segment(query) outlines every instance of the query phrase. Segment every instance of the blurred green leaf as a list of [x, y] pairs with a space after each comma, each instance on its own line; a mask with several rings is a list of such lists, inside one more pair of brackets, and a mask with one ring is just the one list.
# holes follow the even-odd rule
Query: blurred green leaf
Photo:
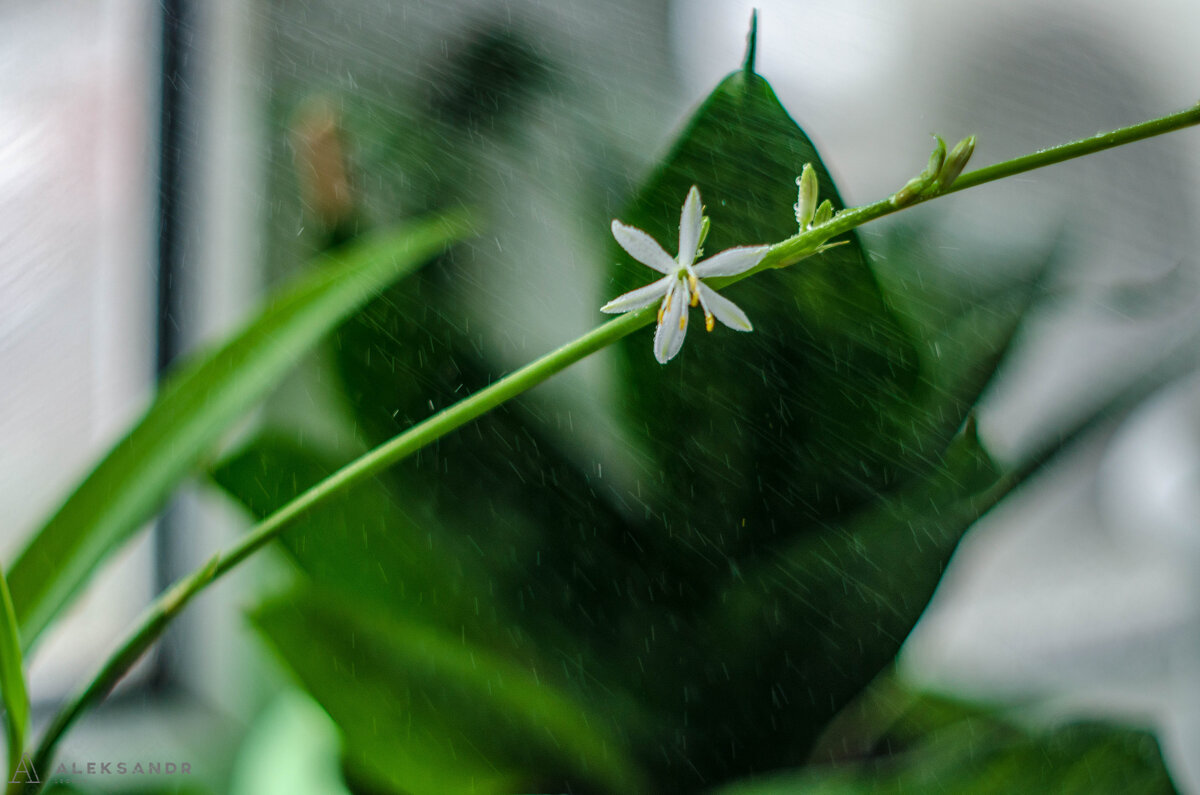
[[327, 713], [305, 695], [293, 690], [286, 690], [278, 696], [257, 716], [240, 745], [228, 789], [229, 795], [351, 795], [342, 781], [339, 732]]
[[1060, 793], [1067, 795], [1156, 795], [1175, 792], [1155, 739], [1145, 732], [1097, 723], [1080, 723], [1047, 730], [1025, 730], [980, 710], [960, 711], [959, 720], [946, 722], [947, 715], [936, 716], [936, 722], [942, 724], [936, 731], [910, 738], [900, 751], [873, 760], [841, 765], [818, 765], [803, 771], [767, 776], [719, 789], [720, 795], [770, 795], [801, 792], [814, 795], [849, 795], [938, 792], [1006, 795], [1010, 793]]
[[470, 230], [464, 213], [454, 213], [412, 224], [328, 255], [311, 271], [275, 295], [262, 312], [219, 348], [193, 356], [169, 377], [143, 418], [119, 441], [27, 545], [11, 569], [9, 580], [23, 644], [28, 649], [46, 626], [84, 584], [104, 559], [152, 516], [178, 482], [239, 416], [273, 387], [304, 351], [389, 283], [411, 271]]
[[30, 707], [28, 692], [25, 680], [19, 632], [12, 600], [6, 579], [0, 573], [0, 695], [4, 708], [4, 722], [8, 753], [8, 770], [12, 773], [25, 750], [25, 739], [29, 731]]
[[581, 786], [578, 782], [600, 782], [610, 792], [634, 792], [646, 789], [612, 715], [590, 712], [550, 682], [554, 672], [518, 666], [464, 640], [458, 633], [384, 615], [327, 592], [305, 588], [256, 609], [252, 620], [347, 735], [347, 767], [382, 791], [502, 793], [518, 791], [560, 791]]
[[990, 487], [998, 475], [970, 426], [945, 452], [936, 474], [867, 509], [849, 515], [753, 561], [740, 563], [707, 614], [695, 620], [695, 655], [679, 682], [690, 695], [689, 719], [712, 734], [688, 739], [709, 749], [703, 760], [705, 775], [724, 778], [737, 769], [767, 769], [801, 762], [828, 722], [891, 661], [927, 603], [960, 536], [991, 503]]
[[932, 258], [924, 247], [909, 245], [891, 247], [880, 277], [889, 301], [918, 342], [920, 375], [907, 401], [899, 404], [886, 417], [911, 472], [926, 476], [937, 470], [940, 454], [963, 423], [995, 375], [1041, 291], [1042, 281], [1056, 261], [1053, 250], [1040, 262], [1005, 263], [1005, 267], [1022, 275], [993, 283], [986, 288], [964, 291], [961, 285], [938, 285], [937, 272], [947, 265]]
[[878, 250], [871, 259], [888, 304], [917, 342], [920, 376], [908, 400], [896, 406], [886, 418], [904, 449], [911, 472], [928, 472], [937, 466], [936, 458], [961, 426], [1012, 345], [1026, 315], [1043, 292], [1043, 284], [1057, 263], [1058, 248], [1050, 241], [1043, 251], [971, 251], [971, 272], [963, 272], [963, 263], [947, 260], [947, 251], [962, 258], [963, 245], [955, 245], [926, 224], [892, 224], [886, 236], [877, 239]]
[[[378, 480], [368, 480], [337, 494], [301, 518], [279, 538], [282, 545], [298, 565], [316, 584], [355, 597], [365, 609], [384, 610], [394, 613], [436, 615], [453, 624], [477, 615], [477, 609], [467, 606], [462, 590], [466, 567], [473, 563], [448, 556], [440, 541], [413, 521]], [[260, 521], [339, 468], [334, 456], [319, 452], [311, 441], [301, 441], [271, 430], [256, 437], [214, 469], [211, 477], [228, 493], [239, 501]], [[476, 580], [483, 575], [472, 570]]]

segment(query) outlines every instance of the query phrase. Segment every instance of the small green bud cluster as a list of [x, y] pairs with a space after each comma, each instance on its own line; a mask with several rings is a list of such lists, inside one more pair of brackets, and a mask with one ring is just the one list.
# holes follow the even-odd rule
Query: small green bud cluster
[[947, 155], [945, 141], [935, 134], [936, 144], [926, 168], [892, 196], [891, 203], [896, 207], [906, 206], [921, 198], [937, 195], [948, 190], [962, 172], [973, 153], [976, 140], [974, 136], [969, 136], [958, 142]]

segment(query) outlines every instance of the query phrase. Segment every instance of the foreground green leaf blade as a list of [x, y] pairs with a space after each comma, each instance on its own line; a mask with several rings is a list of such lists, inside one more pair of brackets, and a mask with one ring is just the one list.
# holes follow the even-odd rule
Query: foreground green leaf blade
[[329, 712], [346, 736], [350, 776], [370, 782], [373, 791], [504, 793], [518, 791], [564, 791], [568, 783], [601, 783], [606, 792], [638, 792], [646, 789], [622, 737], [613, 730], [613, 716], [590, 713], [553, 683], [553, 669], [528, 669], [472, 644], [455, 632], [362, 610], [358, 604], [312, 588], [301, 588], [255, 610], [252, 619], [319, 703]]
[[30, 717], [30, 705], [24, 674], [20, 640], [14, 608], [6, 579], [0, 573], [0, 696], [5, 712], [4, 719], [8, 753], [8, 769], [11, 774], [24, 751], [25, 739], [28, 733]]
[[326, 256], [316, 268], [277, 294], [262, 313], [218, 349], [195, 356], [169, 377], [143, 418], [107, 455], [32, 539], [12, 567], [9, 578], [21, 638], [26, 649], [89, 578], [106, 557], [154, 515], [172, 489], [230, 425], [269, 390], [307, 349], [384, 287], [414, 269], [471, 229], [465, 213], [455, 213], [418, 222]]

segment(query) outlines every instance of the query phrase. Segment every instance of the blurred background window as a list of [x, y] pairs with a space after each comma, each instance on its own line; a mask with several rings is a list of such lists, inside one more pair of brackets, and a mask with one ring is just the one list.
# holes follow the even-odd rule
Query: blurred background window
[[[155, 175], [157, 64], [155, 20], [141, 4], [109, 0], [87, 3], [51, 1], [0, 6], [0, 436], [0, 498], [4, 518], [1, 542], [4, 560], [11, 561], [28, 536], [144, 407], [153, 390], [156, 352]], [[157, 585], [152, 538], [145, 536], [91, 587], [70, 618], [42, 645], [31, 670], [33, 693], [40, 698], [54, 698], [74, 683], [142, 608]]]

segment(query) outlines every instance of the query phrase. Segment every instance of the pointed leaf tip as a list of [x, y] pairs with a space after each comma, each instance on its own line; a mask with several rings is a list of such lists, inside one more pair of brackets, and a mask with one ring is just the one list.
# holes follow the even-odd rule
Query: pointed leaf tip
[[747, 45], [743, 68], [746, 73], [755, 73], [756, 48], [757, 30], [757, 9], [753, 9], [750, 22], [750, 26], [747, 37]]

